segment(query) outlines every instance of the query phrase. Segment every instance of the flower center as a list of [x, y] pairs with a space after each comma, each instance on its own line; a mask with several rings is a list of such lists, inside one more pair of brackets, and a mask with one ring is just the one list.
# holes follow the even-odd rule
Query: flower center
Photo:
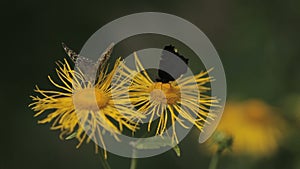
[[271, 111], [269, 107], [268, 107], [262, 102], [254, 100], [250, 101], [247, 101], [249, 102], [245, 103], [246, 105], [243, 111], [246, 113], [246, 117], [249, 119], [250, 119], [255, 122], [262, 122], [262, 121], [266, 122], [268, 118], [269, 114], [270, 110]]
[[160, 104], [160, 103], [167, 104], [174, 104], [180, 100], [180, 88], [172, 83], [165, 83], [157, 82], [150, 86], [150, 101]]
[[73, 103], [74, 103], [76, 108], [81, 109], [88, 110], [92, 110], [96, 111], [97, 110], [106, 107], [110, 99], [110, 97], [103, 91], [99, 89], [95, 88], [86, 88], [74, 92], [73, 97]]

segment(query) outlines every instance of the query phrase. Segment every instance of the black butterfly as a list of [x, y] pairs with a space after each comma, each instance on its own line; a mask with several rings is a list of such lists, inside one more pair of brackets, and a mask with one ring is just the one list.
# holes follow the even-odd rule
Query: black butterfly
[[[171, 45], [167, 45], [169, 46], [165, 46], [163, 51], [162, 52], [161, 61], [160, 59], [158, 74], [159, 78], [155, 80], [158, 82], [167, 83], [170, 81], [173, 81], [178, 78], [183, 74], [187, 72], [188, 65], [187, 67], [188, 61], [190, 59], [185, 58], [184, 56], [180, 55], [175, 47]], [[177, 58], [173, 58], [176, 57], [177, 55]]]

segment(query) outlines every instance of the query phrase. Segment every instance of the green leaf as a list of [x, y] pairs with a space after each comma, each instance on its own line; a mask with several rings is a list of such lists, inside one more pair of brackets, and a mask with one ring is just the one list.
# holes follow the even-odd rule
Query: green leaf
[[69, 140], [75, 138], [77, 134], [77, 132], [73, 132], [73, 133], [65, 138], [67, 140]]
[[181, 150], [180, 152], [180, 147], [177, 145], [173, 147], [173, 149], [178, 157], [180, 157], [181, 153], [180, 155]]
[[178, 145], [169, 137], [165, 137], [155, 136], [156, 137], [144, 138], [141, 139], [135, 143], [132, 143], [133, 147], [139, 150], [144, 150], [157, 149], [168, 146], [172, 147], [178, 157], [180, 156], [180, 149]]

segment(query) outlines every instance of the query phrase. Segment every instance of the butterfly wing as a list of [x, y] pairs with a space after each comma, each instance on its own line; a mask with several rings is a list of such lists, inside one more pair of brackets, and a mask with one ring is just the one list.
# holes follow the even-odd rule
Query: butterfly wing
[[99, 65], [99, 70], [103, 70], [101, 69], [105, 67], [103, 66], [106, 66], [109, 59], [112, 53], [114, 45], [114, 43], [111, 43], [108, 47], [100, 56], [97, 62], [97, 65]]
[[175, 47], [171, 45], [167, 45], [169, 46], [165, 46], [163, 51], [162, 52], [161, 60], [160, 60], [158, 73], [159, 79], [156, 80], [164, 83], [168, 83], [169, 81], [173, 81], [178, 78], [183, 74], [187, 72], [187, 67], [188, 69], [187, 63], [188, 65], [188, 59], [178, 53], [177, 49], [175, 49]]
[[97, 71], [99, 70], [103, 70], [100, 68], [102, 68], [106, 65], [109, 58], [112, 52], [114, 44], [113, 43], [109, 45], [109, 47], [102, 53], [97, 61], [98, 62], [95, 62], [92, 60], [83, 56], [78, 55], [77, 53], [72, 50], [63, 43], [62, 42], [63, 49], [64, 49], [66, 53], [70, 58], [76, 65], [84, 75], [85, 81], [88, 82], [95, 83], [95, 76], [97, 76]]

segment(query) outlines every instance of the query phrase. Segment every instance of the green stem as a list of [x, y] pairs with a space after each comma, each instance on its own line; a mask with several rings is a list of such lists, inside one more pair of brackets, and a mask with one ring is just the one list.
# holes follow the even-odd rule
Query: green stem
[[108, 162], [107, 163], [107, 158], [106, 160], [103, 154], [103, 152], [100, 152], [100, 154], [101, 158], [100, 156], [101, 163], [104, 169], [111, 169], [111, 168]]
[[111, 168], [106, 159], [103, 159], [103, 165], [104, 169], [111, 169]]
[[233, 138], [232, 136], [222, 132], [216, 132], [213, 137], [215, 145], [216, 143], [218, 147], [218, 148], [216, 152], [212, 157], [209, 167], [209, 169], [217, 169], [218, 162], [221, 155], [226, 149], [230, 149], [233, 143]]
[[131, 161], [130, 169], [136, 169], [137, 163], [137, 159], [136, 158], [132, 158]]
[[217, 169], [217, 165], [219, 160], [219, 157], [221, 153], [222, 152], [218, 151], [212, 156], [212, 158], [210, 162], [209, 169]]
[[136, 169], [137, 163], [136, 152], [137, 151], [133, 150], [133, 154], [131, 160], [130, 169]]

